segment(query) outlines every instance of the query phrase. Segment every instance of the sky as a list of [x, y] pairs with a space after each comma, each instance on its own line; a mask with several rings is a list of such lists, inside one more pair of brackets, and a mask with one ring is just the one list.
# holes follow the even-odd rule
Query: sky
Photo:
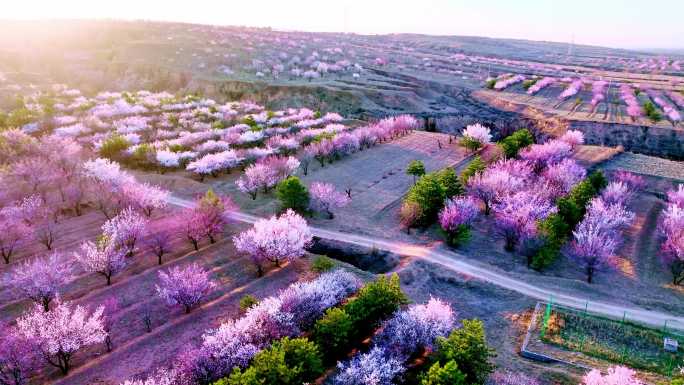
[[224, 25], [258, 26], [286, 30], [333, 32], [352, 32], [368, 34], [415, 33], [446, 35], [464, 35], [566, 42], [624, 48], [684, 49], [684, 0], [417, 0], [153, 0], [18, 0], [0, 4], [0, 19], [80, 19], [85, 18], [138, 19]]

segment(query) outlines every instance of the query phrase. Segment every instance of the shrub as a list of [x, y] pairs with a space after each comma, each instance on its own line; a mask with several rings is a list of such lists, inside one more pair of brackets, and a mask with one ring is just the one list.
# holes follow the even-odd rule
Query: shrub
[[528, 257], [528, 265], [536, 270], [541, 270], [551, 265], [555, 260], [563, 244], [566, 242], [569, 231], [569, 226], [557, 212], [549, 216], [544, 220], [539, 223], [540, 234], [544, 240], [544, 244], [539, 249], [536, 254], [530, 254]]
[[138, 146], [133, 152], [127, 162], [131, 167], [145, 168], [155, 164], [155, 154], [154, 150], [151, 145], [145, 143]]
[[522, 87], [526, 90], [530, 90], [528, 89], [537, 82], [537, 79], [527, 79], [529, 80], [525, 80], [522, 84]]
[[485, 87], [489, 89], [494, 89], [494, 87], [496, 83], [496, 79], [489, 79], [491, 80], [487, 80], [485, 84]]
[[465, 191], [464, 188], [452, 167], [448, 167], [436, 173], [438, 178], [444, 190], [446, 198], [451, 198], [458, 195], [463, 195]]
[[311, 266], [312, 271], [320, 273], [328, 271], [335, 267], [336, 264], [334, 260], [326, 256], [316, 256]]
[[644, 111], [647, 117], [654, 122], [659, 122], [662, 118], [661, 114], [658, 111], [653, 103], [649, 101], [650, 102], [646, 102], [643, 106]]
[[324, 316], [316, 322], [313, 334], [313, 339], [320, 348], [327, 362], [333, 362], [344, 355], [353, 341], [351, 339], [354, 324], [350, 316], [341, 308], [333, 308], [328, 310]]
[[411, 228], [417, 226], [419, 221], [422, 216], [422, 211], [420, 206], [416, 202], [406, 201], [402, 205], [400, 209], [400, 220], [401, 224], [407, 231], [409, 234]]
[[443, 366], [438, 362], [434, 363], [427, 372], [420, 376], [420, 385], [466, 385], [467, 383], [464, 375], [458, 368], [458, 366], [455, 361], [450, 360]]
[[259, 301], [255, 296], [248, 294], [242, 297], [239, 302], [240, 310], [244, 312], [248, 310], [250, 308], [259, 303]]
[[316, 344], [304, 338], [298, 338], [292, 339], [286, 337], [273, 343], [271, 347], [260, 352], [256, 355], [247, 369], [242, 370], [236, 368], [227, 380], [219, 380], [215, 385], [260, 385], [264, 384], [281, 385], [298, 385], [312, 381], [321, 375], [324, 369], [320, 352]]
[[422, 176], [417, 182], [409, 191], [406, 200], [410, 202], [414, 202], [419, 205], [421, 214], [417, 221], [417, 224], [426, 225], [433, 221], [441, 208], [446, 197], [445, 191], [437, 175], [433, 173]]
[[408, 299], [401, 289], [398, 275], [395, 273], [391, 277], [381, 276], [375, 281], [364, 286], [359, 292], [356, 298], [347, 303], [343, 308], [351, 318], [354, 325], [355, 336], [360, 336], [365, 335], [379, 326], [381, 320], [387, 317], [397, 311], [401, 305], [408, 303]]
[[108, 138], [104, 140], [100, 148], [99, 152], [102, 157], [107, 158], [113, 160], [120, 160], [124, 151], [127, 150], [130, 144], [123, 136], [119, 135], [113, 135]]
[[592, 185], [597, 191], [597, 192], [601, 190], [607, 186], [608, 182], [603, 173], [604, 172], [598, 171], [593, 171], [588, 177], [589, 180]]
[[485, 170], [486, 166], [479, 155], [476, 155], [473, 159], [464, 170], [461, 175], [461, 179], [462, 185], [467, 185], [469, 178], [476, 174]]
[[450, 231], [444, 231], [445, 238], [448, 245], [453, 247], [457, 247], [467, 244], [471, 237], [471, 230], [469, 226], [461, 224], [457, 226], [454, 230]]
[[281, 204], [281, 209], [284, 210], [291, 209], [300, 213], [305, 212], [309, 204], [309, 194], [307, 188], [303, 185], [298, 177], [290, 176], [279, 183], [276, 188], [276, 195]]
[[410, 162], [406, 170], [406, 174], [411, 175], [414, 177], [414, 185], [416, 181], [416, 178], [425, 175], [426, 171], [425, 170], [424, 163], [418, 160], [415, 160]]
[[474, 319], [472, 320], [463, 320], [463, 328], [455, 329], [447, 338], [439, 337], [437, 341], [437, 350], [435, 355], [437, 362], [444, 365], [453, 360], [461, 372], [465, 375], [466, 383], [478, 385], [483, 385], [489, 375], [494, 370], [494, 366], [489, 359], [495, 356], [493, 350], [487, 346], [483, 323], [480, 320]]
[[250, 126], [251, 129], [259, 129], [259, 127], [257, 123], [251, 115], [247, 115], [242, 121], [242, 123], [247, 125]]
[[534, 138], [531, 133], [528, 129], [519, 129], [512, 134], [503, 139], [498, 143], [507, 158], [513, 158], [517, 156], [519, 150], [530, 145], [534, 143]]

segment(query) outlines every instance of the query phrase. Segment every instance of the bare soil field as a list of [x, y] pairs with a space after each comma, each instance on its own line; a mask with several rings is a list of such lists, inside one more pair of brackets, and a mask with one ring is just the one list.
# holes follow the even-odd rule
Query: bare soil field
[[[337, 211], [333, 220], [316, 217], [310, 219], [316, 224], [322, 224], [329, 228], [366, 233], [374, 228], [379, 228], [378, 234], [384, 234], [385, 228], [377, 222], [389, 217], [389, 226], [395, 226], [393, 214], [394, 210], [399, 208], [402, 198], [413, 183], [413, 177], [405, 173], [406, 167], [411, 160], [419, 160], [423, 162], [428, 173], [449, 166], [461, 166], [467, 163], [473, 155], [458, 145], [456, 140], [446, 134], [421, 131], [415, 131], [406, 136], [359, 152], [322, 166], [316, 161], [311, 162], [307, 175], [302, 175], [301, 168], [297, 175], [306, 186], [316, 181], [331, 183], [341, 192], [351, 187], [352, 200], [349, 205]], [[137, 173], [138, 178], [169, 189], [179, 196], [188, 198], [205, 192], [209, 187], [220, 193], [229, 194], [243, 211], [256, 215], [269, 216], [278, 211], [278, 204], [273, 191], [266, 194], [259, 192], [256, 200], [252, 200], [249, 196], [238, 191], [235, 182], [239, 177], [239, 172], [212, 178], [206, 178], [202, 183], [185, 172], [163, 174]]]
[[348, 188], [352, 188], [352, 199], [349, 205], [337, 211], [333, 220], [319, 218], [313, 222], [323, 224], [328, 228], [333, 228], [345, 231], [367, 231], [378, 227], [380, 235], [384, 230], [385, 224], [378, 223], [384, 218], [386, 213], [398, 209], [405, 194], [413, 183], [413, 177], [405, 173], [406, 167], [413, 159], [423, 161], [427, 172], [435, 171], [449, 166], [453, 166], [467, 162], [470, 156], [463, 148], [458, 146], [456, 140], [452, 140], [445, 134], [417, 131], [405, 137], [356, 154], [321, 168], [317, 163], [307, 176], [302, 177], [303, 182], [307, 184], [317, 181], [332, 183], [338, 190], [343, 191]]

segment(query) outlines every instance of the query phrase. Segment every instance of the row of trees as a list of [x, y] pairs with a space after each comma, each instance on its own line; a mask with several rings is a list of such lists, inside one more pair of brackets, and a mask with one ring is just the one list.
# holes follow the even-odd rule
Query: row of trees
[[684, 185], [680, 185], [675, 189], [668, 191], [667, 196], [667, 205], [661, 216], [660, 231], [664, 239], [661, 248], [662, 261], [669, 269], [672, 274], [672, 284], [677, 285], [684, 283]]
[[[262, 358], [257, 361], [256, 356], [283, 337], [296, 337], [304, 330], [310, 329], [312, 323], [329, 308], [336, 305], [359, 288], [360, 284], [358, 280], [353, 274], [339, 270], [328, 273], [324, 273], [313, 281], [295, 283], [277, 295], [263, 299], [248, 309], [243, 317], [224, 323], [216, 329], [207, 331], [199, 348], [188, 351], [180, 357], [176, 365], [178, 375], [196, 384], [207, 384], [234, 373], [240, 373], [240, 377], [249, 378], [255, 369], [248, 369], [242, 374], [238, 370], [247, 368], [251, 362], [258, 363]], [[275, 361], [269, 370], [284, 370]], [[288, 373], [280, 373], [286, 377]]]
[[290, 209], [300, 213], [305, 213], [309, 211], [317, 212], [326, 214], [329, 219], [334, 219], [334, 210], [346, 206], [350, 201], [351, 190], [348, 190], [346, 194], [336, 190], [333, 184], [321, 182], [313, 182], [308, 189], [297, 177], [291, 176], [279, 183], [276, 188], [276, 194], [282, 210]]
[[422, 175], [410, 189], [403, 203], [400, 214], [402, 224], [409, 232], [411, 227], [421, 226], [425, 226], [435, 221], [440, 210], [443, 206], [446, 199], [462, 194], [464, 189], [458, 177], [452, 168], [448, 168], [439, 171]]
[[[464, 173], [463, 179], [467, 179], [467, 191], [469, 196], [480, 201], [484, 208], [484, 215], [494, 214], [494, 225], [496, 232], [504, 238], [506, 251], [517, 250], [529, 256], [539, 247], [540, 228], [538, 223], [558, 211], [555, 204], [556, 198], [568, 192], [584, 175], [584, 170], [568, 157], [574, 146], [581, 142], [581, 135], [577, 139], [577, 132], [570, 132], [559, 139], [538, 145], [532, 143], [531, 136], [527, 130], [521, 130], [502, 140], [500, 145], [505, 154], [513, 156], [519, 154], [521, 159], [510, 158], [497, 161], [485, 169], [478, 165], [479, 159], [474, 161], [476, 167], [469, 167]], [[456, 217], [455, 212], [463, 213], [465, 218], [472, 218], [472, 202], [463, 199], [461, 209], [456, 211], [453, 205], [443, 212], [443, 228], [453, 234], [454, 225], [462, 225], [466, 227], [470, 224], [462, 219], [452, 223], [445, 220]]]
[[[14, 179], [14, 183], [8, 184], [4, 190], [5, 198], [20, 197], [15, 203], [6, 204], [0, 211], [0, 223], [8, 230], [0, 234], [0, 252], [7, 264], [16, 250], [34, 240], [43, 244], [47, 250], [53, 250], [54, 242], [59, 238], [61, 229], [60, 222], [69, 214], [81, 215], [84, 203], [91, 202], [110, 220], [126, 208], [132, 208], [148, 217], [152, 216], [153, 211], [163, 209], [167, 203], [168, 192], [155, 186], [137, 182], [131, 175], [120, 169], [119, 165], [104, 159], [98, 159], [81, 163], [80, 158], [82, 149], [75, 142], [60, 139], [48, 140], [43, 138], [39, 141], [29, 136], [16, 132], [4, 132], [0, 140], [24, 148], [24, 152], [8, 165], [8, 177]], [[63, 147], [68, 156], [74, 156], [61, 161], [57, 147]]]
[[[259, 191], [266, 193], [280, 182], [293, 175], [301, 165], [304, 175], [308, 174], [308, 169], [312, 160], [317, 160], [322, 167], [327, 163], [381, 142], [405, 135], [418, 126], [416, 119], [406, 115], [393, 118], [386, 118], [372, 125], [356, 129], [350, 133], [344, 132], [326, 131], [312, 137], [313, 142], [305, 147], [301, 161], [291, 156], [286, 158], [275, 156], [266, 157], [247, 167], [243, 176], [235, 182], [240, 191], [250, 195], [255, 200]], [[331, 196], [330, 194], [318, 194], [320, 195]], [[324, 210], [330, 215], [330, 211]]]
[[[540, 269], [549, 265], [562, 250], [572, 257], [587, 271], [589, 283], [596, 268], [610, 265], [611, 258], [620, 242], [620, 229], [628, 223], [633, 215], [624, 208], [629, 197], [643, 185], [643, 179], [632, 174], [618, 173], [616, 181], [608, 184], [601, 173], [596, 172], [585, 179], [586, 171], [570, 158], [574, 148], [583, 142], [583, 134], [577, 131], [569, 131], [558, 139], [541, 144], [532, 144], [533, 139], [528, 130], [518, 130], [498, 144], [509, 158], [497, 161], [486, 168], [478, 158], [464, 172], [460, 180], [466, 180], [467, 196], [445, 196], [437, 178], [421, 177], [409, 193], [401, 213], [403, 223], [415, 216], [410, 209], [412, 201], [416, 210], [421, 209], [428, 213], [423, 224], [430, 224], [438, 210], [439, 223], [449, 244], [456, 246], [468, 240], [470, 226], [479, 214], [481, 203], [485, 216], [494, 213], [494, 229], [505, 241], [505, 250], [516, 250], [527, 256], [528, 266]], [[419, 175], [425, 172], [420, 163], [412, 163], [407, 170], [408, 174]], [[468, 141], [474, 141], [475, 132], [484, 131], [479, 127], [472, 126], [464, 131]], [[562, 247], [572, 236], [573, 242], [568, 248]], [[603, 190], [602, 197], [591, 200]], [[460, 188], [455, 195], [460, 195], [465, 192]]]
[[574, 231], [569, 254], [576, 259], [579, 265], [585, 269], [588, 283], [592, 282], [595, 271], [605, 266], [610, 266], [615, 263], [613, 257], [622, 242], [622, 230], [634, 219], [634, 214], [626, 209], [626, 204], [632, 192], [629, 187], [621, 182], [611, 182], [604, 190], [601, 196], [592, 199], [587, 208], [586, 214]]
[[[178, 215], [153, 222], [131, 208], [126, 209], [118, 215], [104, 223], [102, 227], [102, 235], [95, 241], [86, 241], [82, 243], [80, 251], [73, 255], [84, 271], [101, 274], [110, 285], [113, 276], [125, 268], [134, 254], [141, 239], [144, 246], [157, 255], [160, 265], [164, 254], [170, 251], [172, 237], [182, 231], [182, 223], [196, 244], [204, 236], [213, 239], [222, 232], [227, 222], [227, 215], [233, 207], [231, 202], [226, 198], [219, 198], [210, 191], [206, 195], [198, 200], [195, 208], [189, 209]], [[48, 311], [51, 301], [56, 298], [61, 287], [77, 276], [70, 257], [59, 252], [53, 252], [44, 257], [37, 257], [18, 265], [9, 275], [9, 284], [24, 296], [31, 299]]]
[[[105, 344], [108, 352], [112, 350], [111, 327], [111, 319], [117, 305], [113, 303], [106, 303], [89, 312], [87, 308], [56, 299], [54, 307], [50, 308], [49, 304], [55, 295], [51, 287], [57, 279], [62, 280], [67, 276], [64, 264], [42, 266], [45, 270], [52, 266], [61, 269], [54, 272], [46, 272], [41, 276], [33, 278], [24, 289], [28, 291], [37, 289], [36, 284], [41, 282], [49, 284], [43, 288], [49, 291], [35, 292], [36, 305], [18, 318], [15, 326], [4, 325], [0, 334], [0, 383], [11, 385], [24, 385], [38, 367], [41, 357], [48, 364], [57, 368], [65, 375], [69, 372], [74, 355], [80, 350], [89, 346]], [[159, 272], [159, 282], [156, 288], [158, 295], [170, 305], [181, 305], [187, 313], [202, 300], [216, 286], [209, 278], [208, 273], [195, 264], [184, 267], [175, 267], [168, 270]], [[50, 274], [57, 278], [52, 281]]]

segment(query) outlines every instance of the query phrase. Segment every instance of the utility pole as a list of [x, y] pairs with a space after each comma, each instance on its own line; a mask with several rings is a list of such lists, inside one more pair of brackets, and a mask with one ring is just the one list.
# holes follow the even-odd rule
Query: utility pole
[[571, 41], [568, 47], [568, 49], [567, 53], [568, 59], [574, 54], [574, 43], [575, 45], [574, 36], [574, 32], [571, 37]]

